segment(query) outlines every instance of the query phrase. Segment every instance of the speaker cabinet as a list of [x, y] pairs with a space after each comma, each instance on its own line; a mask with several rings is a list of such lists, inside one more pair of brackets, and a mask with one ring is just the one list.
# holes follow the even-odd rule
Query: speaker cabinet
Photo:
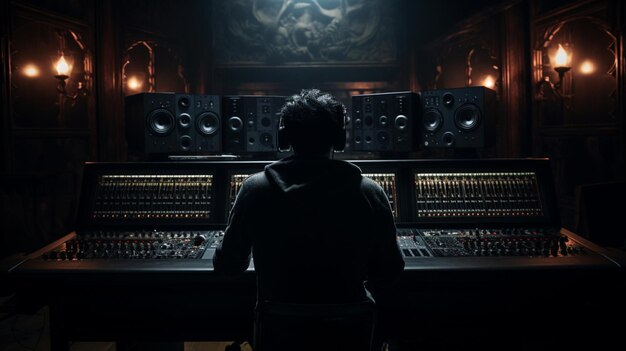
[[126, 97], [125, 104], [126, 113], [127, 139], [130, 153], [141, 155], [180, 155], [216, 153], [221, 152], [221, 139], [220, 100], [218, 96], [169, 93], [142, 93]]
[[417, 94], [410, 92], [392, 92], [387, 93], [358, 95], [352, 96], [352, 143], [354, 151], [389, 151], [406, 152], [413, 151], [416, 146], [414, 134], [415, 130], [415, 122], [419, 116], [418, 104], [419, 98]]
[[496, 94], [493, 90], [483, 87], [467, 87], [463, 88], [444, 89], [421, 92], [422, 111], [420, 141], [422, 146], [426, 148], [480, 148], [492, 146], [495, 140]]
[[129, 152], [136, 154], [175, 154], [191, 149], [193, 143], [187, 134], [179, 133], [182, 129], [178, 127], [176, 97], [175, 93], [143, 93], [125, 97], [125, 109], [126, 131]]
[[276, 142], [279, 119], [279, 113], [286, 100], [285, 96], [224, 96], [222, 100], [223, 114], [222, 122], [223, 126], [223, 151], [229, 153], [248, 153], [277, 152], [277, 147]]
[[220, 114], [221, 110], [221, 100], [219, 96], [215, 95], [193, 95], [194, 102], [193, 103], [195, 115], [194, 116], [194, 126], [196, 134], [196, 150], [198, 154], [209, 154], [220, 153], [222, 150], [222, 137], [221, 118]]

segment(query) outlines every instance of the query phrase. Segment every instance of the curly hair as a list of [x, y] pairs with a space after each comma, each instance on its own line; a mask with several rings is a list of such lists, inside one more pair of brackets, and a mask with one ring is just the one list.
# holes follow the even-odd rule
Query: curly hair
[[307, 153], [320, 153], [328, 151], [332, 147], [337, 131], [343, 129], [344, 120], [346, 109], [344, 105], [334, 97], [328, 93], [322, 92], [317, 89], [304, 89], [298, 94], [291, 96], [281, 110], [280, 114], [290, 143], [296, 152]]

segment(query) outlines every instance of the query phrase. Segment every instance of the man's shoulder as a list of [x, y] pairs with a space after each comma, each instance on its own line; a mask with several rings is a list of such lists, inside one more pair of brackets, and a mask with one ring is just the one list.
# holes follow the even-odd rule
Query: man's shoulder
[[361, 187], [363, 190], [372, 191], [378, 191], [382, 190], [382, 188], [379, 183], [368, 177], [362, 175], [361, 180]]
[[244, 180], [244, 184], [248, 186], [249, 187], [256, 187], [260, 186], [269, 185], [268, 177], [266, 175], [264, 171], [254, 173], [250, 175]]
[[361, 192], [367, 197], [371, 199], [376, 199], [380, 202], [387, 202], [387, 196], [384, 190], [379, 183], [368, 177], [362, 175], [361, 184]]

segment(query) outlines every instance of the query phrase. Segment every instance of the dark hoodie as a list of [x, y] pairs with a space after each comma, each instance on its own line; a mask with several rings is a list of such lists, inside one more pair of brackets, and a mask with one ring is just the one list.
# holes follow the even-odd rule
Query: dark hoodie
[[250, 176], [243, 184], [230, 214], [222, 246], [216, 252], [213, 262], [216, 271], [230, 273], [242, 272], [248, 267], [252, 250], [257, 278], [259, 300], [307, 303], [335, 303], [364, 300], [366, 296], [364, 280], [373, 286], [389, 286], [403, 270], [404, 264], [396, 242], [396, 230], [389, 202], [382, 188], [369, 178], [362, 176], [359, 168], [351, 163], [323, 158], [301, 158], [293, 156], [266, 166], [264, 171]]

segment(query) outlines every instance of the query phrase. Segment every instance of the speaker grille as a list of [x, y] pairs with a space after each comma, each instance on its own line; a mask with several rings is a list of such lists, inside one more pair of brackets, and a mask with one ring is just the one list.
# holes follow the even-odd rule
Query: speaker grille
[[172, 132], [174, 125], [174, 117], [171, 112], [164, 109], [156, 109], [149, 114], [148, 119], [148, 126], [151, 132], [160, 135], [164, 136], [169, 134]]
[[197, 126], [198, 130], [201, 134], [208, 135], [212, 135], [216, 133], [219, 129], [220, 124], [219, 117], [215, 113], [209, 112], [204, 112], [198, 116], [197, 121]]

